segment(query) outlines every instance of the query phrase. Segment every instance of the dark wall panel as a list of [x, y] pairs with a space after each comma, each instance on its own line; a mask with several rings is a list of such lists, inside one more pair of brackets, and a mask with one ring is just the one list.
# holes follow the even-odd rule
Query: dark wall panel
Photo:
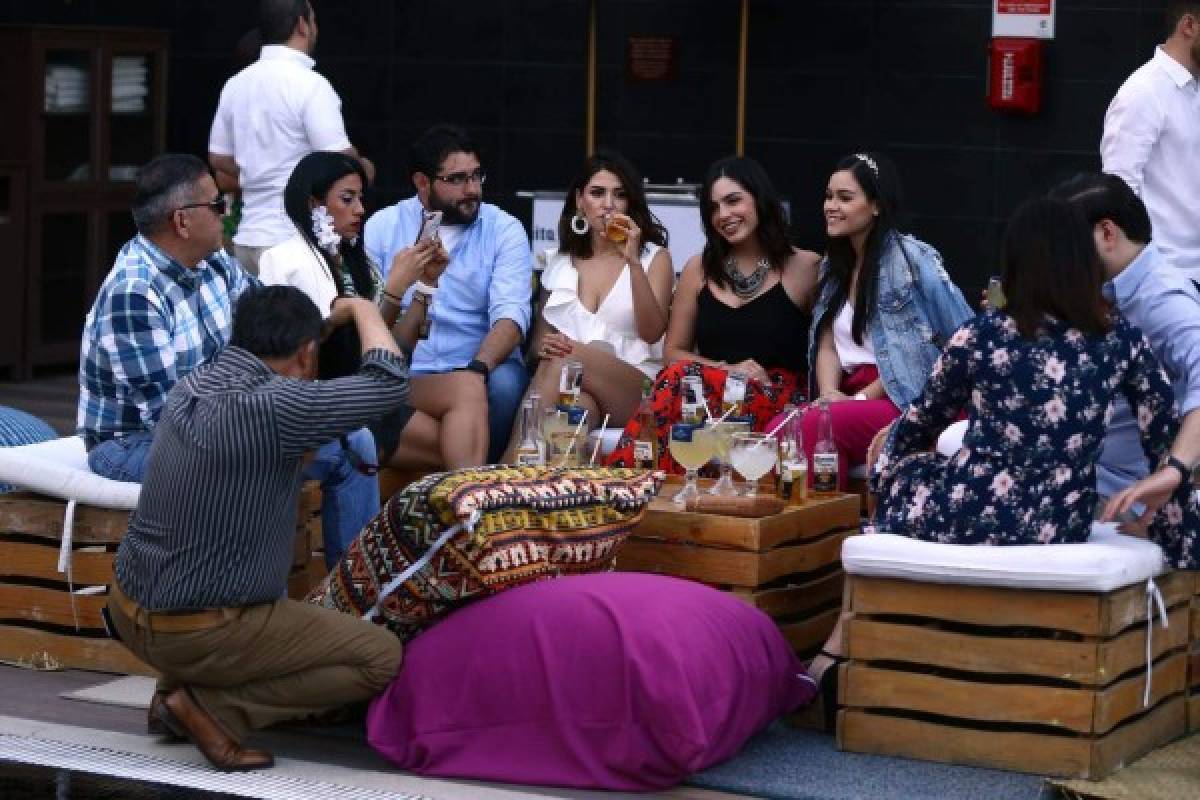
[[[792, 206], [793, 233], [800, 245], [822, 247], [821, 199], [831, 166], [844, 153], [874, 147], [892, 155], [906, 183], [914, 233], [941, 248], [953, 273], [972, 300], [995, 267], [1004, 219], [1020, 201], [1077, 171], [1097, 168], [1100, 128], [1107, 103], [1124, 78], [1151, 55], [1162, 34], [1162, 0], [1059, 0], [1058, 38], [1046, 45], [1045, 108], [1037, 117], [997, 115], [985, 105], [986, 52], [990, 30], [991, 0], [750, 0], [749, 77], [746, 116], [746, 152], [762, 161]], [[527, 219], [529, 207], [516, 191], [563, 187], [582, 160], [585, 138], [587, 0], [318, 0], [318, 67], [340, 92], [351, 137], [381, 168], [374, 200], [385, 204], [409, 193], [406, 150], [413, 137], [436, 120], [468, 124], [483, 146], [489, 177], [485, 196]], [[597, 144], [623, 149], [654, 181], [699, 180], [709, 162], [735, 149], [739, 0], [600, 0], [597, 4], [598, 70]], [[174, 149], [203, 153], [220, 86], [233, 70], [233, 46], [256, 22], [253, 0], [3, 0], [0, 22], [163, 27], [171, 32], [169, 144]], [[626, 45], [631, 35], [672, 36], [678, 40], [678, 77], [670, 82], [628, 83], [625, 76]]]

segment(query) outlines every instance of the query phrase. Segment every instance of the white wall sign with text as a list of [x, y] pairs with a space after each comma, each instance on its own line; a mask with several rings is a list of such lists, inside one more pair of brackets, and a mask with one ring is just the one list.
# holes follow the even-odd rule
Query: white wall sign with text
[[993, 0], [993, 16], [992, 37], [1019, 37], [1045, 39], [1053, 39], [1055, 31], [1055, 0]]

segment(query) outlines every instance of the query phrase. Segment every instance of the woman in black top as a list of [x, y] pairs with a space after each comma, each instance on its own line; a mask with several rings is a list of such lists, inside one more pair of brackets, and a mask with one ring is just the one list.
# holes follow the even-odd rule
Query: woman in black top
[[[656, 378], [653, 397], [661, 469], [682, 472], [668, 454], [669, 427], [681, 417], [681, 379], [689, 374], [701, 377], [709, 409], [718, 414], [728, 376], [737, 373], [748, 379], [743, 411], [753, 416], [758, 431], [804, 388], [807, 375], [805, 346], [817, 279], [818, 254], [790, 246], [781, 203], [761, 165], [749, 158], [730, 157], [712, 164], [701, 188], [700, 207], [706, 238], [705, 249], [685, 264], [671, 307], [664, 349], [667, 366]], [[641, 428], [636, 418], [626, 428], [619, 445], [609, 458], [610, 464], [633, 465], [632, 444]]]

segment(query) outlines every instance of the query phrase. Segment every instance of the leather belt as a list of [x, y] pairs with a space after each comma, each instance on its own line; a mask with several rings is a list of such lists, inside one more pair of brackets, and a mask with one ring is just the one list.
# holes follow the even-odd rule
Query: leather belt
[[193, 632], [217, 627], [240, 616], [241, 609], [210, 609], [194, 611], [177, 611], [173, 610], [157, 611], [145, 609], [123, 593], [115, 582], [109, 585], [108, 603], [117, 609], [132, 622], [140, 627], [159, 633], [176, 633]]

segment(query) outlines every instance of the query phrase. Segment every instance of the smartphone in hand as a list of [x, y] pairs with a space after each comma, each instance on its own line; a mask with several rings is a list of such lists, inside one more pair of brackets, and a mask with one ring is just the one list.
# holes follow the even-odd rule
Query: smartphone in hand
[[989, 307], [994, 310], [1001, 310], [1005, 308], [1006, 304], [1006, 299], [1003, 291], [1001, 278], [992, 275], [989, 281], [986, 292], [987, 302]]
[[416, 240], [414, 244], [418, 244], [424, 241], [428, 241], [437, 238], [443, 214], [441, 211], [426, 211], [422, 210], [422, 223]]

